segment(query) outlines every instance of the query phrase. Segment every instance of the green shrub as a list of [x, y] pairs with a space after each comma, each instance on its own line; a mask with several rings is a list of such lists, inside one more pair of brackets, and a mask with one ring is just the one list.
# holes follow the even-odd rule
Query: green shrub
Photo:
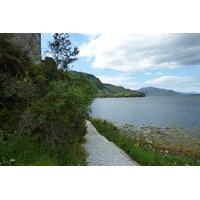
[[35, 134], [39, 134], [42, 142], [51, 144], [53, 148], [54, 148], [63, 144], [65, 145], [68, 143], [76, 141], [78, 139], [83, 137], [86, 132], [85, 124], [86, 114], [89, 110], [89, 105], [92, 103], [96, 90], [91, 82], [90, 82], [83, 77], [77, 78], [73, 78], [71, 77], [69, 81], [65, 82], [61, 81], [51, 82], [49, 91], [44, 97], [37, 100], [32, 104], [22, 117], [21, 128], [22, 126], [23, 133], [27, 132], [31, 132]]
[[[76, 78], [71, 77], [68, 71], [59, 68], [51, 58], [46, 58], [44, 62], [40, 65], [36, 65], [30, 58], [28, 54], [9, 42], [4, 35], [0, 34], [0, 66], [1, 70], [0, 79], [0, 144], [1, 148], [0, 159], [1, 165], [80, 165], [84, 164], [85, 154], [83, 150], [80, 146], [83, 137], [86, 132], [85, 121], [90, 110], [89, 106], [94, 99], [97, 91], [93, 84], [83, 76]], [[17, 161], [11, 162], [12, 158]], [[73, 61], [69, 60], [69, 64]]]
[[56, 166], [77, 166], [82, 165], [80, 166], [86, 165], [86, 153], [81, 145], [83, 141], [79, 141], [75, 143], [71, 144], [66, 147], [56, 151], [52, 150], [51, 146], [46, 145], [42, 145], [31, 140], [29, 136], [10, 135], [6, 141], [0, 141], [0, 166]]

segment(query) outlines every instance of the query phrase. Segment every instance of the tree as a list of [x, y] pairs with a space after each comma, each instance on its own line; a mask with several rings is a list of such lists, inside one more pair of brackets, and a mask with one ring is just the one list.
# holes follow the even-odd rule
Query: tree
[[72, 49], [70, 40], [68, 39], [69, 37], [68, 33], [55, 33], [53, 36], [54, 40], [50, 42], [49, 43], [48, 45], [50, 50], [49, 51], [49, 52], [53, 57], [56, 62], [57, 66], [63, 69], [63, 70], [67, 70], [69, 68], [69, 64], [70, 64], [77, 60], [76, 56], [78, 55], [79, 51], [77, 47], [76, 47]]

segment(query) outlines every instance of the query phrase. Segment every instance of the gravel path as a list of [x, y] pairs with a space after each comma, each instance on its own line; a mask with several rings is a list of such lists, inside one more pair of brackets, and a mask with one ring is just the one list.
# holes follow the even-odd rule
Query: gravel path
[[89, 155], [87, 161], [88, 162], [88, 166], [139, 166], [139, 164], [134, 161], [130, 159], [130, 157], [126, 154], [118, 147], [113, 143], [107, 140], [104, 136], [100, 135], [92, 124], [88, 121], [86, 121], [87, 129], [87, 133], [85, 137], [86, 139], [86, 144], [84, 144], [84, 146]]

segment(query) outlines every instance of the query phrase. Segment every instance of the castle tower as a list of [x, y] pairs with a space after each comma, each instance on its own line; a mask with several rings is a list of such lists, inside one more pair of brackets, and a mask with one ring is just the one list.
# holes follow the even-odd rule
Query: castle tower
[[10, 34], [7, 35], [10, 35], [10, 40], [16, 45], [24, 51], [28, 52], [30, 56], [35, 62], [36, 64], [40, 64], [41, 62], [41, 33], [14, 33]]

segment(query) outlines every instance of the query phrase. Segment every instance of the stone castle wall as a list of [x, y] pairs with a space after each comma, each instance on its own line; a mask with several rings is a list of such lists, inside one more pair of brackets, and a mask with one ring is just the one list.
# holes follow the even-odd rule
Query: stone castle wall
[[13, 33], [11, 34], [10, 35], [10, 39], [13, 43], [19, 47], [24, 51], [27, 51], [31, 57], [37, 64], [41, 63], [41, 33]]

